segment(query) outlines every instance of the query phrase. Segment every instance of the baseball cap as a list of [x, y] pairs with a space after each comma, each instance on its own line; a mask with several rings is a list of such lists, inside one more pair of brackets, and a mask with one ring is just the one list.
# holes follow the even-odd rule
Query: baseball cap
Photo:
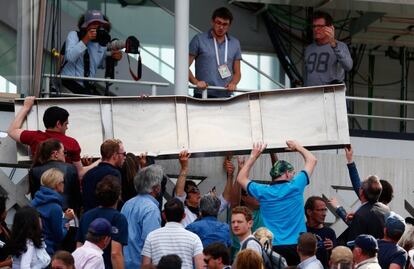
[[112, 227], [111, 223], [107, 220], [103, 218], [97, 218], [91, 222], [88, 228], [88, 232], [98, 236], [110, 236], [112, 232]]
[[378, 250], [378, 245], [377, 241], [372, 235], [362, 234], [358, 236], [357, 236], [355, 240], [347, 242], [347, 246], [350, 247], [358, 247], [365, 251], [369, 251]]
[[401, 235], [404, 233], [405, 229], [405, 220], [399, 215], [394, 212], [391, 211], [390, 213], [385, 216], [385, 226], [387, 230], [387, 234], [392, 236], [393, 235]]
[[343, 246], [338, 246], [333, 249], [331, 254], [330, 261], [335, 264], [344, 263], [353, 263], [353, 254], [351, 250], [347, 247]]
[[294, 169], [293, 165], [292, 165], [288, 162], [284, 160], [278, 160], [271, 169], [270, 171], [270, 175], [272, 178], [276, 178], [282, 175], [286, 172], [289, 171], [293, 171]]
[[93, 22], [99, 22], [105, 24], [109, 24], [108, 21], [104, 20], [104, 17], [102, 13], [98, 10], [89, 10], [84, 14], [85, 20], [81, 27], [84, 28], [89, 27], [87, 26]]

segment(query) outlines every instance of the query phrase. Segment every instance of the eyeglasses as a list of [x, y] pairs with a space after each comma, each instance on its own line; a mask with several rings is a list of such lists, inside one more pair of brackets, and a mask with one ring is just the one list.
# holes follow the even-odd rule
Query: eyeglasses
[[127, 155], [127, 153], [125, 152], [119, 152], [116, 154], [120, 154], [124, 156], [125, 158]]
[[320, 29], [328, 25], [313, 25], [311, 26], [315, 29]]

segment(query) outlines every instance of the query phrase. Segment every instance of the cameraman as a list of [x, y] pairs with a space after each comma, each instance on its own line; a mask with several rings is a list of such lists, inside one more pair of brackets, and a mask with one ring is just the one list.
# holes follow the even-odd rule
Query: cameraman
[[[88, 10], [79, 20], [78, 25], [79, 31], [70, 31], [65, 42], [64, 57], [64, 61], [61, 67], [61, 74], [66, 76], [89, 77], [95, 77], [97, 68], [104, 68], [106, 54], [107, 50], [106, 45], [110, 40], [109, 32], [110, 28], [110, 23], [99, 10]], [[74, 93], [81, 94], [97, 94], [94, 83], [86, 81], [78, 81], [66, 79], [62, 79], [62, 84]], [[119, 61], [122, 57], [122, 52], [118, 50], [113, 50], [110, 55], [114, 60]]]

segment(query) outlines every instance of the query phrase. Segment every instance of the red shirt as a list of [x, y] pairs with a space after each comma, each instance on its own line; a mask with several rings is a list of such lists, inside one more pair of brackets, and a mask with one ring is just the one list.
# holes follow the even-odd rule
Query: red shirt
[[30, 146], [32, 154], [33, 156], [36, 152], [36, 149], [38, 144], [50, 138], [54, 138], [58, 140], [63, 144], [66, 154], [65, 158], [67, 163], [71, 163], [80, 161], [80, 155], [81, 149], [79, 143], [73, 138], [61, 133], [47, 130], [45, 132], [41, 131], [33, 131], [25, 130], [20, 134], [20, 139], [21, 143], [25, 144]]

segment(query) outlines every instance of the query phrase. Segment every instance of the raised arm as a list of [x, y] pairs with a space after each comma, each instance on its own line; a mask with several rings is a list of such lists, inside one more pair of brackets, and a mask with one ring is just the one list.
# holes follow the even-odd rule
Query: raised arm
[[[231, 203], [231, 207], [235, 207], [239, 205], [240, 205], [241, 197], [241, 187], [239, 183], [235, 180], [232, 188]], [[238, 164], [238, 168], [237, 177], [245, 163], [245, 161], [244, 157], [238, 156], [237, 158]]]
[[17, 142], [21, 142], [20, 137], [21, 133], [25, 130], [21, 129], [21, 128], [26, 117], [29, 112], [34, 104], [35, 98], [34, 96], [29, 96], [25, 98], [23, 106], [19, 111], [14, 119], [10, 125], [8, 130], [8, 134], [11, 138]]
[[181, 167], [179, 176], [177, 180], [175, 194], [176, 192], [176, 196], [182, 196], [185, 194], [185, 190], [184, 190], [186, 179], [188, 172], [188, 161], [191, 155], [187, 150], [184, 150], [179, 153], [179, 159], [180, 165]]
[[266, 144], [262, 142], [257, 142], [259, 143], [254, 143], [253, 146], [250, 156], [243, 167], [240, 171], [237, 177], [237, 181], [241, 186], [245, 191], [250, 180], [248, 179], [250, 171], [252, 167], [261, 154], [266, 148], [267, 144]]
[[329, 42], [338, 60], [342, 67], [345, 71], [349, 71], [352, 69], [353, 65], [353, 61], [348, 48], [346, 44], [342, 42], [338, 42], [335, 38], [335, 30], [334, 26], [325, 26], [324, 28], [328, 37], [329, 37]]
[[359, 190], [361, 186], [361, 180], [355, 163], [353, 160], [353, 150], [351, 145], [349, 145], [344, 148], [347, 161], [347, 166], [349, 174], [354, 191], [359, 198]]
[[273, 167], [278, 160], [277, 154], [273, 152], [270, 152], [272, 153], [268, 153], [270, 154], [272, 167]]
[[315, 156], [309, 151], [296, 141], [294, 140], [288, 140], [286, 143], [288, 147], [288, 150], [292, 151], [296, 151], [300, 153], [304, 159], [305, 163], [304, 169], [308, 174], [309, 178], [310, 177], [317, 163], [317, 160]]
[[233, 179], [234, 171], [234, 167], [231, 161], [227, 156], [223, 164], [226, 171], [226, 178], [227, 178], [225, 187], [222, 196], [223, 194], [223, 197], [226, 201], [231, 202], [232, 191]]

